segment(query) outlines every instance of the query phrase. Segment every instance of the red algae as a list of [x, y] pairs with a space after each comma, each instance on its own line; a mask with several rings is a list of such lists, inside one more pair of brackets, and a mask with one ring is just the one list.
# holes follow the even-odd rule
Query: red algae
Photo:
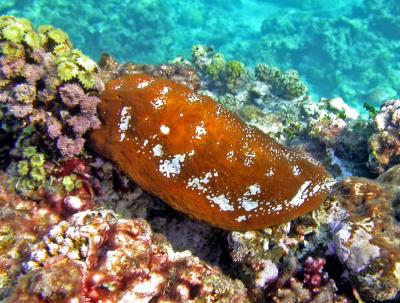
[[260, 131], [245, 124], [241, 119], [207, 96], [198, 95], [186, 87], [168, 80], [159, 79], [145, 75], [138, 74], [123, 77], [108, 82], [98, 107], [102, 127], [92, 132], [90, 136], [91, 143], [96, 152], [116, 163], [123, 172], [144, 189], [160, 198], [174, 208], [194, 218], [224, 229], [233, 230], [254, 230], [289, 221], [316, 208], [325, 200], [327, 193], [327, 175], [324, 169], [301, 153], [284, 147]]

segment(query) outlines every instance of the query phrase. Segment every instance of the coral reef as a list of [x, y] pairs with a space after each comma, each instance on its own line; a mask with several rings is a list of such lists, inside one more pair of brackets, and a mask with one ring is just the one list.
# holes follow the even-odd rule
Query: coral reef
[[[242, 283], [227, 278], [216, 268], [208, 265], [191, 255], [189, 251], [179, 253], [173, 251], [169, 243], [163, 236], [152, 233], [148, 224], [142, 219], [118, 220], [111, 211], [87, 211], [75, 214], [67, 221], [62, 221], [52, 226], [46, 235], [34, 245], [29, 246], [24, 253], [28, 257], [23, 264], [24, 275], [20, 277], [6, 302], [61, 302], [79, 300], [94, 302], [104, 301], [111, 302], [148, 302], [153, 299], [159, 302], [183, 302], [189, 300], [195, 300], [199, 302], [249, 302]], [[26, 230], [15, 230], [15, 237], [27, 236]], [[41, 236], [38, 232], [31, 242]]]
[[307, 86], [300, 80], [299, 75], [296, 70], [289, 70], [284, 73], [278, 68], [272, 68], [267, 65], [263, 64], [258, 64], [255, 69], [256, 78], [261, 81], [267, 82], [271, 87], [271, 92], [276, 96], [283, 99], [291, 100], [305, 96], [308, 92]]
[[[165, 62], [173, 57], [183, 54], [189, 57], [192, 44], [201, 42], [219, 49], [226, 58], [234, 58], [248, 65], [253, 66], [260, 62], [265, 62], [272, 66], [277, 66], [283, 70], [295, 68], [306, 79], [311, 91], [321, 97], [341, 96], [348, 102], [358, 103], [359, 107], [366, 101], [378, 107], [385, 99], [394, 98], [396, 89], [399, 85], [396, 63], [398, 62], [397, 47], [398, 9], [396, 0], [336, 1], [330, 5], [321, 2], [309, 1], [241, 1], [234, 4], [226, 0], [222, 0], [211, 3], [199, 0], [186, 3], [176, 0], [141, 0], [121, 3], [114, 0], [110, 0], [99, 8], [96, 1], [92, 0], [77, 4], [56, 0], [50, 4], [44, 1], [21, 4], [17, 1], [0, 4], [1, 12], [25, 17], [37, 23], [48, 23], [69, 30], [72, 41], [93, 58], [98, 58], [108, 45], [119, 45], [113, 48], [113, 55], [121, 61], [133, 60], [137, 62], [156, 63]], [[348, 48], [350, 43], [355, 46], [349, 52]], [[80, 22], [75, 21], [76, 15], [80, 15]]]
[[319, 302], [318, 297], [327, 297], [336, 302], [348, 302], [337, 293], [337, 289], [334, 282], [323, 269], [326, 261], [322, 258], [314, 258], [310, 256], [323, 254], [330, 240], [327, 226], [330, 214], [338, 210], [338, 203], [325, 203], [317, 210], [289, 223], [271, 227], [260, 231], [232, 232], [229, 236], [230, 253], [233, 261], [238, 267], [242, 280], [246, 282], [253, 299], [256, 302]]
[[210, 47], [203, 45], [196, 45], [192, 47], [192, 55], [191, 60], [195, 66], [203, 76], [211, 87], [223, 92], [231, 92], [236, 90], [245, 84], [245, 80], [248, 76], [242, 62], [236, 60], [230, 61], [226, 61], [222, 53], [216, 52]]
[[[383, 101], [396, 95], [395, 89], [399, 84], [394, 65], [388, 63], [396, 61], [396, 43], [387, 32], [394, 33], [396, 27], [395, 22], [398, 18], [398, 9], [394, 1], [376, 1], [360, 2], [352, 1], [347, 8], [339, 13], [334, 10], [327, 14], [314, 14], [310, 11], [299, 11], [294, 14], [289, 11], [282, 10], [280, 14], [274, 14], [265, 18], [260, 31], [260, 42], [251, 42], [244, 53], [255, 61], [255, 58], [283, 68], [293, 68], [297, 70], [312, 84], [311, 89], [320, 95], [329, 97], [340, 96], [352, 104], [360, 106], [365, 101], [378, 107]], [[349, 43], [355, 47], [349, 51], [348, 47]]]
[[[210, 169], [195, 175], [196, 169], [191, 171], [184, 188], [209, 192], [215, 210], [229, 206], [223, 198], [222, 186], [213, 183], [222, 173], [211, 170], [213, 163], [224, 162], [213, 154], [213, 145], [222, 134], [232, 143], [238, 135], [232, 127], [234, 115], [216, 103], [212, 103], [220, 117], [229, 117], [225, 132], [208, 124], [213, 116], [209, 113], [198, 119], [202, 103], [209, 102], [208, 95], [239, 115], [242, 119], [285, 144], [296, 147], [322, 162], [334, 176], [344, 177], [356, 173], [367, 177], [368, 136], [372, 155], [369, 167], [382, 172], [397, 163], [398, 100], [387, 101], [376, 114], [373, 101], [367, 107], [376, 123], [374, 133], [372, 120], [363, 120], [340, 98], [322, 99], [316, 104], [296, 72], [280, 70], [260, 63], [254, 70], [203, 45], [194, 46], [191, 62], [180, 57], [162, 65], [120, 64], [107, 54], [102, 56], [99, 66], [72, 46], [67, 35], [59, 29], [44, 25], [35, 30], [27, 20], [2, 16], [0, 23], [0, 139], [4, 143], [0, 148], [0, 298], [3, 302], [219, 302], [326, 302], [347, 303], [359, 297], [367, 302], [396, 301], [399, 295], [399, 270], [400, 166], [391, 168], [375, 180], [352, 177], [338, 180], [326, 200], [317, 209], [288, 222], [255, 231], [227, 232], [187, 218], [144, 190], [149, 190], [158, 196], [163, 183], [154, 178], [144, 184], [138, 178], [136, 184], [128, 178], [130, 172], [101, 158], [84, 142], [86, 134], [99, 125], [96, 110], [104, 82], [128, 75], [139, 88], [132, 89], [153, 110], [169, 107], [171, 97], [176, 105], [183, 97], [193, 102], [190, 112], [179, 109], [187, 121], [195, 121], [190, 130], [193, 142], [201, 143], [216, 128], [214, 143], [204, 144], [208, 156], [198, 161], [201, 168], [208, 164]], [[193, 155], [184, 136], [171, 136], [178, 132], [174, 123], [181, 125], [179, 118], [162, 114], [160, 120], [150, 122], [161, 141], [144, 136], [134, 150], [131, 165], [143, 168], [138, 177], [149, 176], [148, 153], [155, 159], [153, 168], [162, 170], [172, 181], [172, 175], [184, 172], [199, 150], [196, 144]], [[133, 101], [113, 112], [115, 127], [106, 140], [135, 140], [128, 125], [140, 129], [136, 119], [143, 125], [155, 116], [139, 107]], [[268, 194], [287, 195], [289, 180], [304, 167], [291, 165], [279, 179], [262, 175], [275, 182]], [[252, 208], [262, 186], [258, 187], [249, 182], [240, 193], [240, 207]], [[163, 200], [177, 199], [182, 207], [196, 202], [199, 196], [179, 196], [174, 190], [179, 185], [172, 183], [165, 185]], [[256, 176], [257, 172], [240, 175], [241, 168], [227, 174], [225, 186], [235, 179], [234, 189], [243, 188], [241, 183]], [[291, 202], [304, 202], [306, 194], [303, 187], [308, 178], [292, 186]], [[159, 1], [140, 1], [145, 16]], [[230, 209], [220, 217], [216, 215], [209, 220], [213, 225], [223, 224]], [[287, 210], [277, 203], [273, 211], [288, 221]], [[182, 140], [183, 150], [175, 151], [166, 140]], [[249, 137], [259, 133], [240, 122]], [[300, 156], [290, 151], [277, 160]], [[368, 5], [380, 7], [380, 1], [368, 1]], [[130, 116], [129, 107], [140, 109]], [[390, 21], [382, 17], [377, 26]], [[367, 95], [377, 99], [377, 90]], [[125, 92], [116, 91], [123, 101]], [[162, 9], [151, 17], [156, 20]], [[244, 154], [241, 160], [252, 159]], [[157, 156], [165, 156], [160, 163]], [[215, 186], [219, 190], [210, 194]]]
[[[20, 149], [27, 144], [56, 149], [65, 157], [72, 157], [82, 152], [85, 140], [83, 136], [88, 130], [99, 127], [99, 122], [96, 116], [96, 107], [99, 99], [95, 96], [102, 87], [102, 83], [97, 75], [95, 62], [77, 49], [73, 49], [66, 33], [50, 26], [40, 26], [36, 32], [28, 20], [15, 18], [10, 16], [3, 16], [0, 20], [0, 46], [0, 76], [1, 82], [0, 105], [3, 113], [2, 122], [2, 128], [6, 133], [11, 142], [19, 142], [15, 145]], [[3, 121], [12, 120], [9, 116], [15, 117], [12, 128]]]
[[369, 141], [370, 152], [369, 165], [372, 169], [379, 172], [383, 172], [389, 167], [394, 165], [400, 163], [400, 100], [398, 99], [386, 101], [381, 107], [380, 111], [375, 116], [374, 120], [376, 129], [374, 133], [370, 138]]
[[105, 81], [108, 81], [119, 77], [119, 76], [136, 74], [141, 73], [147, 74], [151, 76], [167, 79], [184, 85], [197, 92], [200, 87], [200, 78], [195, 70], [191, 65], [191, 63], [180, 57], [177, 58], [170, 63], [157, 65], [126, 63], [119, 64], [113, 57], [107, 54], [103, 54], [99, 62], [101, 78]]

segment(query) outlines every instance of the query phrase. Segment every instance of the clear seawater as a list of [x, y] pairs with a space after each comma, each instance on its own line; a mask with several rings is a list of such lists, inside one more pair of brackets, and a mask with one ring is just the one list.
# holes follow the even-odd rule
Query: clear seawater
[[396, 97], [400, 86], [400, 7], [397, 0], [282, 0], [278, 1], [258, 0], [193, 0], [189, 1], [169, 0], [89, 0], [85, 1], [65, 0], [0, 0], [0, 13], [29, 18], [35, 25], [51, 24], [68, 32], [75, 46], [96, 59], [105, 51], [121, 61], [130, 61], [138, 63], [162, 63], [182, 54], [189, 59], [193, 44], [207, 44], [230, 60], [240, 60], [250, 67], [264, 63], [284, 69], [296, 69], [309, 87], [314, 98], [342, 96], [347, 103], [360, 109], [365, 101], [377, 107], [384, 99]]

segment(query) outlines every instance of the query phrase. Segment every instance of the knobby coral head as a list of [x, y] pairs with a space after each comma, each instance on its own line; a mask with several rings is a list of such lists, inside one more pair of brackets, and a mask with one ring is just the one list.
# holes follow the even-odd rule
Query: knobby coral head
[[108, 82], [99, 105], [99, 114], [103, 124], [101, 128], [92, 132], [90, 138], [93, 148], [100, 154], [113, 161], [132, 179], [146, 190], [165, 201], [174, 208], [193, 217], [218, 227], [230, 230], [246, 230], [257, 229], [288, 221], [314, 209], [327, 197], [327, 174], [323, 168], [299, 152], [287, 149], [260, 131], [247, 125], [238, 117], [210, 98], [196, 94], [185, 86], [166, 80], [154, 78], [146, 75], [130, 75]]

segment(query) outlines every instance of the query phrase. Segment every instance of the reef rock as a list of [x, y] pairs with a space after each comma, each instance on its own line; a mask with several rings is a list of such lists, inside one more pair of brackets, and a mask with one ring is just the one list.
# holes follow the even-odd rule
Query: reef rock
[[354, 177], [348, 178], [339, 183], [332, 199], [339, 201], [343, 207], [345, 211], [332, 214], [331, 229], [333, 240], [333, 247], [336, 254], [349, 273], [350, 278], [363, 298], [368, 301], [381, 301], [394, 299], [400, 289], [400, 227], [398, 213], [399, 197], [399, 184], [400, 168], [398, 165], [382, 175], [375, 181]]

